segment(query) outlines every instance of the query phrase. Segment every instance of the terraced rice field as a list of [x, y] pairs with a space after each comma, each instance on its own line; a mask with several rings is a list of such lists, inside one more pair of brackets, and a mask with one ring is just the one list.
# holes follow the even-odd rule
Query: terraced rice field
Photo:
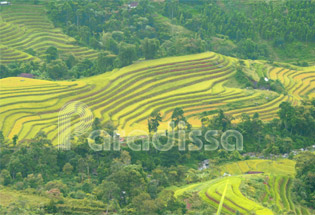
[[244, 108], [242, 109], [232, 110], [226, 113], [232, 114], [235, 117], [239, 117], [242, 113], [253, 114], [256, 112], [260, 113], [260, 118], [266, 121], [273, 119], [277, 114], [279, 105], [286, 100], [294, 105], [300, 104], [302, 99], [309, 98], [314, 98], [313, 94], [315, 89], [315, 83], [314, 85], [315, 77], [315, 67], [310, 67], [299, 70], [291, 70], [283, 68], [272, 68], [268, 73], [268, 78], [274, 80], [278, 80], [282, 83], [286, 90], [288, 94], [278, 96], [272, 99], [268, 99], [265, 104], [261, 105], [253, 105], [250, 107]]
[[10, 48], [7, 46], [1, 45], [0, 43], [0, 52], [1, 54], [0, 59], [0, 63], [7, 64], [12, 63], [18, 61], [30, 61], [28, 60], [35, 61], [40, 61], [40, 59], [24, 52], [16, 49]]
[[287, 176], [280, 176], [270, 175], [272, 176], [265, 178], [268, 180], [267, 181], [265, 185], [265, 193], [261, 198], [265, 205], [274, 205], [277, 207], [273, 210], [275, 210], [280, 214], [286, 213], [290, 211], [296, 214], [308, 215], [310, 214], [309, 210], [299, 205], [295, 205], [292, 200], [291, 195], [292, 182], [293, 180], [291, 177]]
[[[76, 45], [75, 44], [76, 40], [62, 33], [61, 29], [55, 28], [52, 23], [47, 17], [45, 9], [43, 5], [19, 4], [18, 3], [9, 6], [1, 7], [0, 16], [0, 54], [1, 52], [0, 62], [5, 64], [15, 62], [30, 60], [39, 60], [39, 58], [44, 57], [44, 53], [49, 46], [56, 46], [63, 56], [64, 55], [72, 54], [79, 58], [86, 58], [93, 59], [97, 57], [97, 51]], [[38, 58], [25, 53], [25, 51], [31, 48], [36, 51]]]
[[282, 82], [288, 93], [288, 96], [297, 102], [301, 100], [303, 96], [307, 96], [307, 94], [313, 92], [315, 88], [314, 79], [315, 81], [315, 68], [313, 67], [309, 67], [309, 68], [299, 71], [280, 68], [274, 68], [270, 71], [268, 73], [270, 78], [274, 80], [278, 79]]
[[264, 207], [258, 203], [247, 198], [240, 192], [239, 187], [242, 181], [243, 177], [230, 177], [227, 179], [222, 179], [217, 182], [208, 188], [201, 191], [201, 196], [208, 202], [215, 207], [218, 201], [221, 197], [223, 192], [224, 187], [228, 182], [228, 187], [223, 205], [223, 209], [226, 213], [231, 214], [235, 214], [237, 210], [242, 214], [249, 214], [254, 211], [258, 215], [268, 215], [275, 214], [269, 209]]
[[[34, 137], [38, 131], [45, 131], [53, 142], [57, 145], [58, 129], [58, 114], [61, 108], [68, 102], [80, 101], [88, 106], [92, 112], [94, 117], [98, 117], [104, 123], [110, 120], [117, 126], [122, 135], [127, 135], [135, 129], [147, 131], [147, 119], [152, 111], [157, 110], [163, 114], [163, 122], [160, 127], [161, 130], [168, 129], [168, 124], [172, 111], [177, 107], [183, 107], [186, 116], [192, 125], [196, 127], [200, 126], [200, 114], [209, 111], [209, 115], [213, 114], [212, 110], [220, 108], [237, 118], [242, 113], [253, 114], [257, 111], [264, 120], [268, 120], [277, 116], [278, 107], [282, 101], [289, 101], [293, 103], [299, 100], [299, 91], [295, 89], [295, 97], [288, 95], [280, 95], [271, 91], [255, 90], [249, 90], [229, 87], [225, 85], [235, 74], [234, 66], [238, 59], [227, 57], [211, 52], [206, 53], [179, 57], [174, 57], [137, 63], [127, 67], [100, 75], [72, 82], [53, 82], [22, 78], [8, 78], [0, 80], [1, 92], [0, 128], [8, 138], [12, 138], [15, 134], [19, 136], [19, 140], [24, 141]], [[308, 83], [310, 72], [295, 72], [291, 77], [298, 80], [305, 92], [312, 88]], [[77, 128], [79, 121], [78, 117], [73, 120], [71, 128]], [[62, 129], [59, 133], [65, 133]]]
[[248, 160], [236, 162], [229, 163], [222, 166], [221, 169], [221, 173], [228, 173], [232, 175], [244, 174], [245, 173], [249, 171], [267, 172], [269, 173], [285, 175], [295, 175], [295, 161], [285, 159], [283, 160], [272, 161], [270, 160]]
[[[255, 214], [260, 215], [285, 214], [290, 211], [294, 214], [299, 214], [306, 215], [311, 214], [309, 210], [299, 205], [294, 204], [291, 197], [292, 177], [295, 174], [291, 171], [285, 172], [281, 170], [285, 167], [291, 168], [295, 165], [294, 161], [284, 160], [275, 161], [263, 160], [250, 160], [245, 162], [238, 162], [230, 164], [231, 171], [233, 168], [240, 167], [235, 172], [234, 176], [218, 178], [210, 181], [192, 184], [186, 186], [175, 190], [175, 197], [179, 198], [186, 193], [193, 193], [197, 192], [202, 200], [206, 202], [215, 209], [218, 208], [222, 195], [226, 186], [227, 188], [223, 204], [222, 212], [225, 214], [234, 214], [238, 211], [241, 214]], [[264, 190], [262, 196], [258, 196], [254, 190], [252, 195], [256, 195], [255, 197], [241, 191], [241, 185], [249, 186], [247, 184], [254, 179], [260, 179], [261, 186]], [[264, 171], [266, 172], [264, 174], [252, 175], [246, 175], [242, 173], [249, 170]], [[272, 168], [268, 168], [269, 163], [273, 163]], [[253, 182], [257, 187], [258, 180]], [[227, 169], [227, 165], [223, 165], [222, 168]]]
[[225, 214], [235, 214], [237, 211], [243, 214], [272, 215], [275, 214], [270, 208], [265, 207], [261, 204], [249, 199], [242, 194], [239, 188], [243, 180], [251, 176], [234, 176], [232, 177], [228, 177], [215, 179], [210, 181], [206, 182], [199, 183], [187, 186], [188, 187], [180, 188], [175, 191], [175, 197], [179, 197], [184, 194], [187, 193], [197, 192], [202, 200], [209, 204], [209, 205], [215, 209], [217, 209], [219, 205], [223, 191], [227, 184], [227, 188], [224, 201], [223, 202], [222, 212]]

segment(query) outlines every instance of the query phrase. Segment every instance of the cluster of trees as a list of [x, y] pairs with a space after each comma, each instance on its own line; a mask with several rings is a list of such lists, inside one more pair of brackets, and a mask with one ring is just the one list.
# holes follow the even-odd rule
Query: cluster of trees
[[[201, 26], [191, 25], [197, 31], [200, 29], [205, 29], [204, 35], [217, 33], [229, 36], [232, 39], [238, 41], [249, 38], [255, 40], [261, 37], [268, 40], [274, 40], [275, 45], [281, 46], [286, 42], [290, 42], [294, 40], [307, 41], [314, 41], [314, 29], [312, 29], [314, 17], [314, 3], [309, 0], [300, 2], [289, 0], [282, 3], [272, 2], [263, 2], [265, 1], [256, 2], [250, 5], [243, 5], [238, 2], [224, 1], [224, 8], [219, 5], [217, 1], [204, 1], [207, 7], [195, 7], [196, 10], [201, 10], [201, 14], [195, 17], [190, 17], [190, 14], [185, 14], [185, 11], [178, 11], [177, 18], [185, 23], [188, 22], [186, 25], [190, 23], [200, 23]], [[235, 10], [235, 7], [246, 6], [245, 8], [239, 10]], [[204, 22], [205, 19], [211, 22]], [[199, 22], [194, 22], [198, 20], [199, 18]]]
[[[127, 53], [130, 59], [125, 62], [117, 62], [116, 66], [124, 66], [139, 58], [151, 59], [159, 57], [195, 53], [213, 49], [218, 44], [212, 39], [223, 40], [232, 40], [235, 47], [214, 49], [224, 54], [236, 56], [242, 58], [259, 59], [274, 58], [270, 52], [271, 46], [275, 48], [283, 47], [295, 41], [306, 42], [315, 42], [315, 32], [313, 26], [315, 4], [311, 0], [303, 1], [288, 0], [283, 2], [267, 2], [261, 1], [249, 4], [238, 1], [220, 1], [214, 0], [192, 1], [170, 0], [158, 3], [153, 1], [139, 0], [136, 8], [129, 8], [126, 1], [103, 1], [99, 0], [87, 3], [83, 0], [73, 0], [64, 2], [51, 2], [48, 6], [48, 13], [56, 25], [62, 27], [67, 34], [76, 38], [78, 42], [96, 49], [109, 51], [113, 55], [119, 55], [121, 46], [135, 49]], [[168, 17], [168, 20], [160, 17]]]
[[165, 5], [164, 15], [168, 17], [176, 19], [177, 23], [199, 34], [202, 40], [210, 41], [213, 36], [223, 35], [236, 43], [237, 45], [236, 49], [224, 54], [234, 54], [242, 58], [248, 58], [252, 59], [263, 58], [267, 58], [270, 54], [266, 44], [262, 40], [268, 41], [275, 47], [283, 47], [288, 43], [295, 41], [310, 42], [315, 42], [314, 17], [315, 3], [310, 0], [302, 1], [288, 0], [281, 3], [272, 1], [268, 2], [264, 1], [259, 1], [251, 2], [206, 0], [202, 1], [184, 1], [168, 0]]
[[[176, 200], [172, 191], [163, 191], [164, 187], [174, 183], [179, 183], [184, 181], [184, 175], [187, 169], [183, 167], [165, 167], [160, 165], [156, 165], [153, 170], [144, 169], [141, 159], [124, 150], [117, 152], [95, 152], [91, 150], [85, 140], [74, 147], [69, 151], [61, 151], [52, 146], [44, 133], [38, 133], [36, 137], [32, 139], [28, 146], [22, 145], [15, 148], [7, 146], [3, 146], [3, 139], [1, 150], [1, 175], [0, 180], [2, 185], [11, 187], [18, 190], [27, 190], [37, 194], [50, 197], [56, 204], [60, 199], [65, 198], [100, 200], [107, 206], [107, 210], [111, 212], [117, 211], [121, 214], [162, 214], [171, 213], [177, 211], [179, 215], [185, 213], [185, 204]], [[47, 205], [44, 207], [46, 213], [50, 213], [51, 206]], [[152, 152], [144, 157], [148, 158]], [[166, 163], [167, 158], [164, 158]]]
[[[202, 46], [200, 48], [201, 40], [197, 38], [193, 39], [180, 33], [174, 33], [170, 25], [159, 20], [158, 16], [162, 13], [163, 8], [161, 4], [146, 0], [140, 0], [135, 8], [129, 8], [127, 1], [105, 1], [99, 0], [87, 2], [83, 0], [70, 0], [72, 1], [50, 2], [47, 7], [49, 16], [56, 25], [63, 28], [65, 33], [75, 38], [81, 44], [99, 50], [107, 51], [114, 55], [117, 55], [117, 59], [116, 66], [124, 66], [130, 64], [134, 60], [141, 58], [150, 59], [165, 56], [193, 53], [199, 52], [204, 50]], [[127, 53], [120, 53], [127, 50]]]
[[[214, 48], [213, 37], [233, 40], [237, 47], [230, 51], [222, 50], [223, 54], [234, 55], [243, 58], [257, 59], [271, 57], [266, 41], [276, 47], [283, 47], [287, 44], [295, 41], [308, 42], [315, 42], [315, 32], [313, 26], [315, 4], [311, 0], [303, 1], [288, 0], [281, 3], [277, 2], [267, 2], [261, 1], [249, 4], [236, 1], [226, 1], [220, 2], [211, 0], [197, 1], [190, 1], [168, 0], [161, 3], [145, 0], [140, 0], [137, 8], [129, 8], [125, 1], [95, 1], [87, 3], [82, 0], [73, 0], [65, 2], [53, 2], [48, 5], [48, 12], [51, 18], [57, 26], [61, 26], [67, 34], [76, 38], [78, 42], [96, 49], [109, 51], [113, 54], [118, 55], [121, 44], [134, 46], [136, 50], [132, 54], [134, 60], [143, 57], [150, 59], [159, 57], [200, 52]], [[184, 31], [178, 32], [180, 25], [192, 32]], [[161, 21], [161, 15], [171, 19]]]
[[244, 135], [244, 146], [246, 151], [256, 151], [264, 153], [265, 157], [271, 154], [277, 155], [278, 154], [289, 153], [294, 149], [306, 148], [307, 147], [315, 144], [315, 136], [314, 138], [315, 130], [315, 100], [311, 102], [306, 102], [300, 106], [293, 106], [287, 102], [283, 102], [280, 106], [279, 114], [279, 119], [275, 119], [267, 123], [262, 123], [257, 113], [253, 117], [249, 117], [244, 114], [242, 115], [242, 119], [238, 126], [239, 131]]
[[[122, 65], [118, 65], [116, 60], [117, 56], [113, 55], [106, 51], [100, 52], [98, 56], [95, 60], [83, 59], [79, 59], [72, 55], [63, 56], [57, 48], [51, 45], [45, 52], [45, 58], [43, 62], [30, 61], [22, 62], [17, 62], [6, 65], [0, 65], [0, 78], [12, 77], [16, 77], [22, 73], [27, 73], [32, 74], [36, 77], [42, 79], [58, 80], [63, 79], [76, 79], [84, 77], [87, 77], [103, 73], [111, 70], [116, 67], [120, 67]], [[128, 47], [122, 47], [121, 56], [117, 57], [123, 60], [119, 61], [127, 65], [133, 61], [128, 58], [130, 50]], [[36, 52], [30, 48], [29, 52], [36, 57]]]
[[296, 165], [296, 169], [297, 173], [296, 178], [294, 185], [293, 192], [297, 194], [298, 195], [293, 195], [297, 201], [309, 207], [314, 207], [315, 199], [315, 154], [310, 152], [305, 152], [297, 156], [296, 161], [297, 161]]
[[204, 128], [209, 129], [221, 130], [224, 131], [230, 129], [235, 129], [241, 132], [244, 138], [244, 152], [256, 152], [263, 153], [267, 158], [271, 155], [275, 155], [287, 153], [288, 154], [294, 149], [305, 148], [309, 146], [315, 145], [315, 100], [311, 101], [305, 101], [303, 105], [299, 106], [293, 106], [288, 102], [281, 103], [279, 113], [278, 112], [279, 119], [276, 118], [269, 122], [263, 123], [258, 113], [254, 114], [252, 117], [245, 113], [244, 112], [241, 116], [240, 122], [236, 124], [232, 124], [233, 118], [225, 114], [221, 109], [217, 116], [211, 119], [207, 117], [202, 118], [202, 123]]

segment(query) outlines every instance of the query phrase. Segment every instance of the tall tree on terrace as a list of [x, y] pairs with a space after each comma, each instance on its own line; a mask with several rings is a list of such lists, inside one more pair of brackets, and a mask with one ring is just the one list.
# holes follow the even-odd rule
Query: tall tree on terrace
[[159, 40], [155, 39], [151, 39], [145, 38], [143, 41], [141, 46], [142, 48], [143, 53], [145, 57], [145, 59], [151, 59], [155, 58], [157, 52], [159, 48], [160, 44]]
[[213, 117], [213, 119], [211, 121], [211, 127], [213, 127], [215, 129], [225, 131], [230, 128], [232, 124], [231, 122], [233, 118], [234, 117], [227, 116], [229, 115], [224, 114], [223, 110], [220, 109], [217, 116]]
[[93, 122], [92, 126], [92, 130], [95, 131], [96, 130], [100, 130], [102, 127], [100, 119], [96, 117]]
[[1, 145], [2, 144], [3, 144], [5, 139], [2, 131], [0, 129], [0, 147]]
[[108, 52], [104, 52], [99, 54], [97, 59], [96, 61], [96, 65], [97, 73], [103, 73], [112, 69], [113, 67], [114, 61], [116, 57], [116, 55], [113, 55]]
[[159, 128], [160, 123], [162, 120], [161, 113], [157, 111], [153, 111], [150, 115], [150, 116], [148, 120], [148, 129], [151, 135], [152, 132], [157, 132], [158, 126]]
[[12, 139], [14, 147], [15, 146], [16, 146], [18, 140], [18, 136], [16, 135], [15, 134], [13, 138]]
[[184, 112], [182, 108], [175, 108], [172, 115], [172, 123], [174, 124], [174, 128], [177, 127], [178, 127], [178, 123], [181, 121], [187, 122], [186, 121], [186, 120], [184, 116]]
[[279, 113], [278, 113], [282, 123], [285, 129], [286, 129], [292, 133], [293, 126], [295, 119], [295, 110], [293, 106], [288, 102], [282, 102], [279, 107], [280, 107]]
[[241, 121], [237, 126], [238, 130], [242, 133], [244, 137], [244, 141], [249, 144], [246, 144], [246, 150], [249, 151], [259, 151], [263, 148], [262, 147], [261, 145], [263, 137], [262, 133], [263, 127], [263, 123], [259, 118], [259, 114], [255, 113], [253, 117], [251, 118], [248, 114], [244, 113], [241, 116]]
[[66, 65], [63, 60], [58, 59], [60, 60], [55, 60], [47, 65], [47, 73], [50, 78], [54, 80], [61, 79], [67, 76], [68, 70]]
[[119, 46], [119, 55], [118, 55], [120, 62], [120, 66], [126, 66], [131, 64], [137, 57], [136, 46], [134, 45], [124, 43], [120, 43]]
[[52, 46], [48, 48], [45, 53], [46, 55], [47, 62], [52, 62], [50, 61], [54, 60], [58, 59], [59, 55], [58, 53], [58, 49], [56, 47]]

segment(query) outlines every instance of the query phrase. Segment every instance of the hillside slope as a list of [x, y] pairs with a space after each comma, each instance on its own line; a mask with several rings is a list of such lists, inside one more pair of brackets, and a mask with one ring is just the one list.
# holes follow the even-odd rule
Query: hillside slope
[[[111, 72], [73, 82], [53, 82], [30, 79], [16, 78], [7, 78], [0, 80], [1, 94], [0, 130], [11, 139], [15, 135], [19, 135], [19, 140], [26, 140], [34, 137], [37, 132], [44, 131], [56, 144], [58, 121], [58, 112], [66, 103], [71, 101], [82, 102], [90, 108], [94, 116], [100, 118], [102, 122], [113, 121], [120, 131], [124, 130], [128, 133], [135, 129], [141, 129], [147, 132], [147, 119], [153, 110], [161, 111], [163, 118], [163, 122], [159, 129], [167, 129], [171, 113], [176, 107], [182, 107], [191, 124], [196, 127], [200, 126], [200, 113], [208, 115], [214, 114], [213, 110], [221, 108], [236, 118], [245, 112], [251, 115], [258, 112], [263, 120], [270, 120], [277, 116], [278, 107], [281, 102], [288, 101], [298, 105], [302, 96], [312, 96], [314, 88], [313, 82], [315, 77], [313, 68], [303, 71], [290, 70], [282, 68], [274, 68], [269, 71], [268, 76], [280, 78], [288, 92], [287, 96], [266, 90], [242, 89], [225, 85], [230, 81], [235, 73], [234, 66], [238, 63], [237, 59], [227, 57], [211, 52], [180, 57], [174, 57], [142, 62]], [[74, 129], [78, 124], [77, 118], [72, 125]]]
[[[226, 193], [222, 209], [223, 214], [236, 214], [237, 210], [241, 214], [254, 214], [261, 215], [284, 214], [299, 214], [306, 215], [310, 214], [310, 209], [307, 209], [292, 201], [291, 194], [292, 181], [295, 174], [295, 161], [289, 160], [280, 160], [276, 161], [264, 160], [249, 160], [245, 161], [235, 162], [220, 166], [219, 170], [231, 172], [232, 176], [220, 177], [213, 180], [192, 184], [179, 188], [175, 188], [175, 198], [185, 198], [193, 193], [198, 193], [201, 199], [217, 211], [223, 191], [227, 185]], [[262, 171], [262, 174], [244, 174], [249, 171]], [[189, 204], [193, 202], [189, 202], [186, 198], [186, 203]]]
[[[77, 45], [75, 39], [62, 33], [61, 29], [54, 27], [52, 23], [48, 18], [46, 14], [45, 8], [43, 5], [21, 4], [12, 4], [14, 5], [1, 6], [0, 17], [0, 46], [1, 52], [0, 63], [4, 64], [29, 60], [35, 60], [37, 61], [41, 58], [45, 57], [45, 52], [48, 47], [55, 46], [60, 51], [62, 55], [67, 55], [72, 54], [76, 57], [81, 58], [87, 58], [92, 59], [97, 57], [97, 51]], [[31, 48], [35, 51], [37, 56], [33, 56], [25, 52]]]

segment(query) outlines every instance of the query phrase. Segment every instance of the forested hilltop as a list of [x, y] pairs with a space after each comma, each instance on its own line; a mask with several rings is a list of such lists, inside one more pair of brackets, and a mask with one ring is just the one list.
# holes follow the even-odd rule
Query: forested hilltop
[[195, 1], [175, 0], [157, 1], [141, 0], [131, 6], [129, 1], [98, 1], [88, 2], [79, 0], [63, 1], [49, 3], [48, 12], [56, 26], [61, 26], [67, 34], [76, 38], [80, 43], [96, 49], [107, 51], [112, 54], [118, 55], [116, 66], [123, 66], [128, 64], [133, 60], [144, 57], [148, 59], [176, 55], [181, 55], [200, 52], [208, 50], [217, 51], [223, 54], [242, 58], [257, 59], [269, 59], [288, 60], [298, 64], [309, 61], [313, 61], [314, 55], [315, 29], [314, 25], [315, 15], [315, 2], [310, 0], [300, 1], [293, 0], [281, 1], [258, 1], [200, 0]]

